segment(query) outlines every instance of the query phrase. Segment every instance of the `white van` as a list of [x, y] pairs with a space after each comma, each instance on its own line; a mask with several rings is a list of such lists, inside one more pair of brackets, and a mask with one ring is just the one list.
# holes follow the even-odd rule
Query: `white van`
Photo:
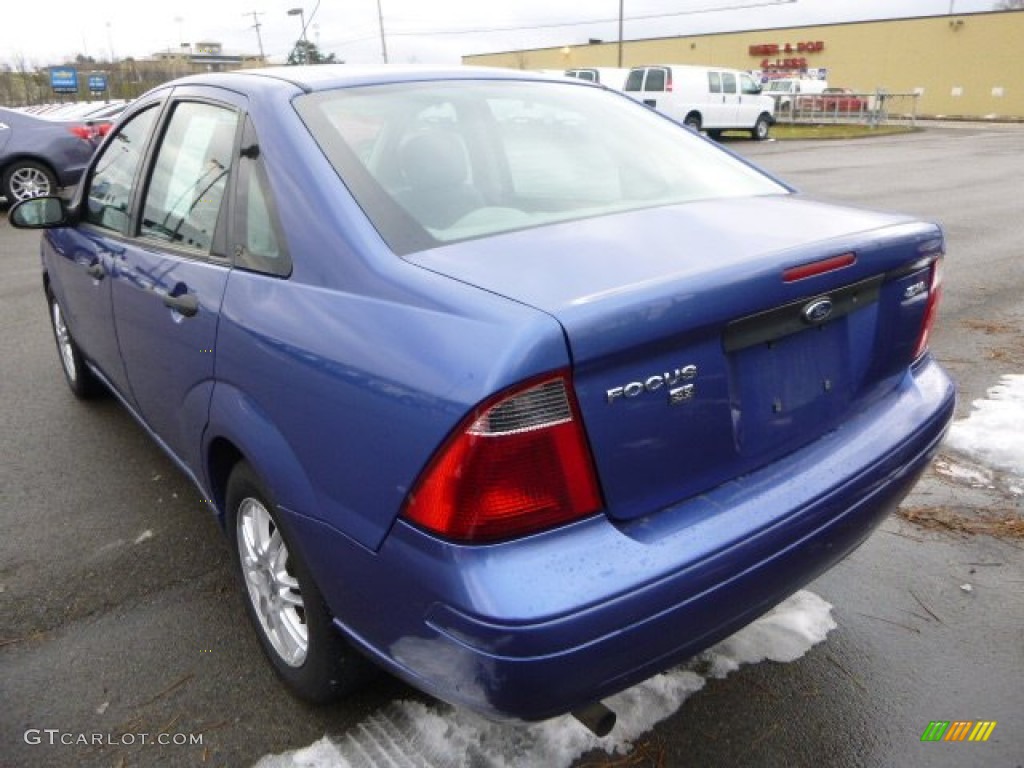
[[582, 67], [564, 70], [565, 76], [597, 83], [619, 91], [623, 89], [630, 70], [623, 68], [601, 67]]
[[716, 137], [724, 130], [748, 130], [754, 139], [761, 140], [768, 138], [770, 127], [774, 122], [774, 100], [761, 94], [761, 88], [750, 74], [739, 70], [720, 68], [682, 65], [658, 65], [631, 68], [624, 90], [630, 96], [697, 130], [706, 130], [710, 136]]

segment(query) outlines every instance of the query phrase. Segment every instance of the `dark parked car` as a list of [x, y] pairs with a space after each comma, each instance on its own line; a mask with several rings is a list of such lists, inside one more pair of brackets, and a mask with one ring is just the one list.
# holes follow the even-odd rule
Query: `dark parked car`
[[56, 194], [59, 188], [76, 184], [103, 134], [109, 129], [109, 123], [92, 125], [81, 121], [68, 121], [52, 120], [5, 108], [0, 108], [0, 195], [12, 203], [32, 197]]
[[935, 224], [815, 202], [681, 126], [620, 94], [578, 81], [490, 69], [412, 70], [320, 66], [193, 76], [156, 89], [133, 104], [98, 151], [70, 205], [52, 197], [20, 203], [9, 214], [14, 225], [44, 227], [41, 276], [64, 376], [76, 396], [110, 389], [196, 484], [204, 504], [224, 525], [250, 617], [272, 666], [295, 693], [315, 702], [346, 694], [360, 681], [368, 658], [425, 691], [496, 717], [538, 719], [577, 710], [685, 659], [745, 625], [853, 551], [908, 492], [936, 450], [952, 415], [955, 391], [926, 346], [938, 302], [944, 236]]

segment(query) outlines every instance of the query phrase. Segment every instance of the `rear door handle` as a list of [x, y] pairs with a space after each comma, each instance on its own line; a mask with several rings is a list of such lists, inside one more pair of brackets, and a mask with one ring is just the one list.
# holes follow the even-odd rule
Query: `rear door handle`
[[178, 296], [164, 295], [162, 300], [164, 305], [176, 311], [180, 314], [187, 317], [191, 317], [197, 314], [199, 307], [199, 303], [195, 294], [185, 293]]

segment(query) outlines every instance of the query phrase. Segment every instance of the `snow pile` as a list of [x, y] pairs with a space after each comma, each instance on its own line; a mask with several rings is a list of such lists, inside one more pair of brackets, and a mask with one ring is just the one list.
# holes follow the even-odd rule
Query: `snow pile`
[[998, 385], [988, 389], [988, 399], [973, 401], [973, 410], [967, 419], [955, 422], [946, 441], [951, 448], [990, 467], [1019, 476], [1024, 476], [1024, 375], [1003, 375]]
[[[608, 738], [599, 739], [568, 715], [533, 725], [496, 724], [465, 710], [406, 701], [394, 702], [334, 740], [326, 736], [304, 749], [260, 759], [255, 768], [369, 768], [373, 766], [420, 766], [432, 768], [455, 768], [468, 765], [504, 768], [534, 765], [556, 768], [567, 766], [590, 749], [603, 749], [610, 753], [629, 753], [633, 741], [678, 710], [686, 699], [705, 685], [707, 677], [723, 677], [743, 665], [768, 660], [787, 662], [798, 659], [836, 627], [830, 613], [832, 606], [813, 593], [802, 590], [750, 625], [708, 651], [689, 664], [658, 675], [607, 700], [608, 705], [618, 713], [618, 723]], [[694, 670], [707, 670], [703, 676]]]

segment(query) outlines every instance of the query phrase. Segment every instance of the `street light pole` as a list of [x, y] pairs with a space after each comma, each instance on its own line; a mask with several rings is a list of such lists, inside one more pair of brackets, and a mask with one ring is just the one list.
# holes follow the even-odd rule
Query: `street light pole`
[[[307, 59], [309, 54], [308, 41], [306, 35], [306, 26], [304, 16], [304, 9], [300, 7], [288, 9], [287, 15], [293, 16], [297, 15], [300, 17], [301, 29], [301, 36], [300, 38], [303, 43], [303, 49], [300, 57], [301, 61], [299, 63], [304, 64], [308, 63]], [[295, 48], [298, 48], [298, 44], [296, 44]]]
[[306, 35], [306, 26], [304, 16], [304, 9], [300, 7], [287, 10], [288, 15], [300, 15], [301, 31], [301, 38], [304, 42], [308, 42]]

